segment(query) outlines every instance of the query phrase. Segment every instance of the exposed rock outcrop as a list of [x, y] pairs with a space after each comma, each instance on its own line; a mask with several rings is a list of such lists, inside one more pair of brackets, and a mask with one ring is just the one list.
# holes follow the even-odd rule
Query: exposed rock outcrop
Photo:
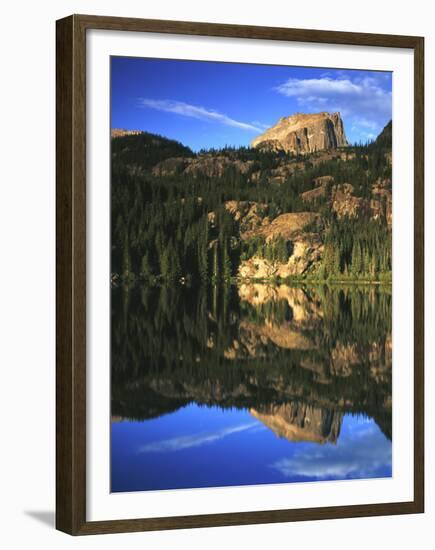
[[242, 174], [248, 173], [254, 163], [251, 161], [232, 160], [225, 156], [204, 156], [194, 159], [190, 159], [185, 171], [186, 174], [192, 174], [193, 176], [204, 175], [211, 177], [222, 177], [227, 169], [233, 169]]
[[188, 163], [188, 159], [181, 157], [176, 157], [163, 160], [153, 167], [152, 172], [154, 176], [164, 177], [180, 173], [184, 170]]
[[305, 166], [305, 162], [293, 161], [291, 162], [282, 164], [275, 168], [270, 170], [270, 175], [267, 181], [272, 184], [280, 184], [284, 182], [298, 171], [304, 170]]
[[339, 147], [348, 146], [348, 142], [346, 138], [343, 124], [340, 113], [331, 113], [323, 112], [315, 114], [304, 114], [298, 113], [288, 117], [284, 117], [279, 120], [277, 124], [256, 138], [251, 143], [253, 147], [259, 147], [275, 151], [282, 151], [300, 154], [312, 153], [312, 152], [330, 149], [335, 149]]
[[335, 184], [332, 176], [327, 175], [316, 178], [312, 182], [317, 186], [310, 190], [300, 194], [302, 200], [306, 203], [312, 203], [319, 200], [326, 200], [332, 211], [336, 213], [338, 219], [346, 217], [354, 218], [364, 214], [374, 219], [384, 218], [390, 228], [392, 224], [392, 193], [390, 187], [392, 182], [388, 179], [378, 179], [372, 188], [371, 194], [371, 198], [367, 199], [360, 197], [354, 195], [354, 189], [353, 185], [349, 183]]
[[220, 155], [215, 156], [209, 155], [201, 155], [195, 158], [185, 157], [187, 158], [169, 158], [162, 161], [155, 165], [152, 170], [153, 175], [161, 177], [175, 175], [183, 173], [195, 177], [203, 176], [219, 178], [223, 176], [227, 170], [233, 170], [242, 174], [247, 174], [253, 167], [255, 163], [250, 160], [244, 161], [232, 159], [226, 156]]
[[318, 214], [309, 212], [301, 212], [297, 213], [287, 213], [278, 216], [269, 223], [268, 221], [257, 227], [249, 229], [240, 235], [243, 240], [259, 236], [264, 237], [267, 243], [279, 237], [287, 241], [291, 253], [286, 263], [255, 256], [240, 263], [238, 275], [243, 279], [250, 279], [285, 278], [306, 273], [316, 270], [320, 263], [324, 247], [320, 233], [306, 228], [320, 219]]
[[279, 215], [269, 222], [268, 220], [255, 230], [251, 231], [246, 231], [241, 235], [243, 239], [248, 239], [254, 236], [264, 236], [267, 242], [279, 237], [286, 239], [291, 239], [301, 232], [309, 225], [319, 219], [319, 215], [317, 213], [309, 212], [295, 212], [293, 213], [287, 213]]
[[388, 226], [392, 227], [392, 192], [390, 189], [391, 181], [387, 179], [383, 180], [379, 179], [372, 188], [372, 198], [370, 202], [370, 206], [373, 218], [376, 219], [380, 217], [385, 216]]
[[353, 185], [346, 183], [336, 186], [332, 189], [331, 198], [331, 209], [337, 214], [337, 218], [340, 219], [346, 217], [355, 218], [366, 212], [368, 213], [369, 209], [369, 203], [361, 197], [357, 197], [353, 195]]
[[268, 211], [269, 209], [267, 205], [263, 203], [259, 203], [251, 201], [237, 201], [234, 200], [225, 202], [225, 207], [232, 215], [235, 221], [239, 223], [240, 232], [242, 236], [251, 232], [258, 230], [258, 228], [269, 223]]
[[302, 233], [294, 237], [291, 242], [293, 249], [292, 254], [286, 263], [284, 263], [274, 260], [270, 260], [256, 256], [241, 262], [239, 268], [239, 276], [243, 279], [250, 279], [248, 280], [260, 279], [279, 278], [284, 279], [293, 276], [303, 275], [309, 272], [314, 272], [319, 267], [323, 252], [324, 246], [319, 235], [314, 233]]
[[316, 187], [308, 191], [302, 193], [301, 196], [302, 200], [307, 203], [313, 202], [319, 199], [326, 197], [335, 179], [331, 176], [327, 175], [315, 178], [313, 181]]

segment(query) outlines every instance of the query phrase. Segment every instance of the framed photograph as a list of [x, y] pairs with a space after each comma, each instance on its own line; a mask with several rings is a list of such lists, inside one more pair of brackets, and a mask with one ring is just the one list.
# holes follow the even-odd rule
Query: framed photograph
[[424, 133], [423, 38], [417, 37], [75, 15], [57, 21], [57, 529], [75, 535], [415, 513], [424, 511], [423, 215]]

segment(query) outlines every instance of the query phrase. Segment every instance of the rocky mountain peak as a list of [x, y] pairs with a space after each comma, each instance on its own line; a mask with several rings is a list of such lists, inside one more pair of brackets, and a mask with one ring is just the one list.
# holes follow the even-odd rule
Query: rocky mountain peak
[[251, 142], [252, 147], [258, 147], [276, 151], [282, 151], [300, 154], [305, 154], [328, 149], [335, 149], [340, 147], [349, 145], [345, 135], [343, 123], [340, 113], [320, 112], [322, 113], [310, 114], [296, 113], [287, 117], [280, 118], [277, 124], [267, 130]]

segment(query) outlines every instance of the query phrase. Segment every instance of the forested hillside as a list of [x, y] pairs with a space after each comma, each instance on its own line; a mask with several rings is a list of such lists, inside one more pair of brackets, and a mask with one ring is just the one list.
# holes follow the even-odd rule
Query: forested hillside
[[229, 281], [235, 278], [282, 279], [286, 278], [389, 280], [391, 275], [391, 122], [373, 143], [301, 156], [252, 148], [205, 150], [196, 154], [180, 143], [147, 133], [112, 138], [112, 280], [144, 279], [151, 283], [203, 281]]

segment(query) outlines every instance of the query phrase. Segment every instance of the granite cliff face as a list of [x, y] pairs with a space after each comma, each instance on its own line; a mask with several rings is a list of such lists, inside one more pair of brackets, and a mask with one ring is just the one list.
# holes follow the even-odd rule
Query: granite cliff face
[[343, 123], [339, 112], [333, 113], [322, 112], [315, 114], [304, 114], [298, 113], [288, 117], [284, 117], [279, 120], [277, 124], [253, 140], [251, 144], [253, 146], [275, 151], [282, 151], [300, 154], [305, 154], [323, 150], [334, 149], [349, 145], [346, 138]]

